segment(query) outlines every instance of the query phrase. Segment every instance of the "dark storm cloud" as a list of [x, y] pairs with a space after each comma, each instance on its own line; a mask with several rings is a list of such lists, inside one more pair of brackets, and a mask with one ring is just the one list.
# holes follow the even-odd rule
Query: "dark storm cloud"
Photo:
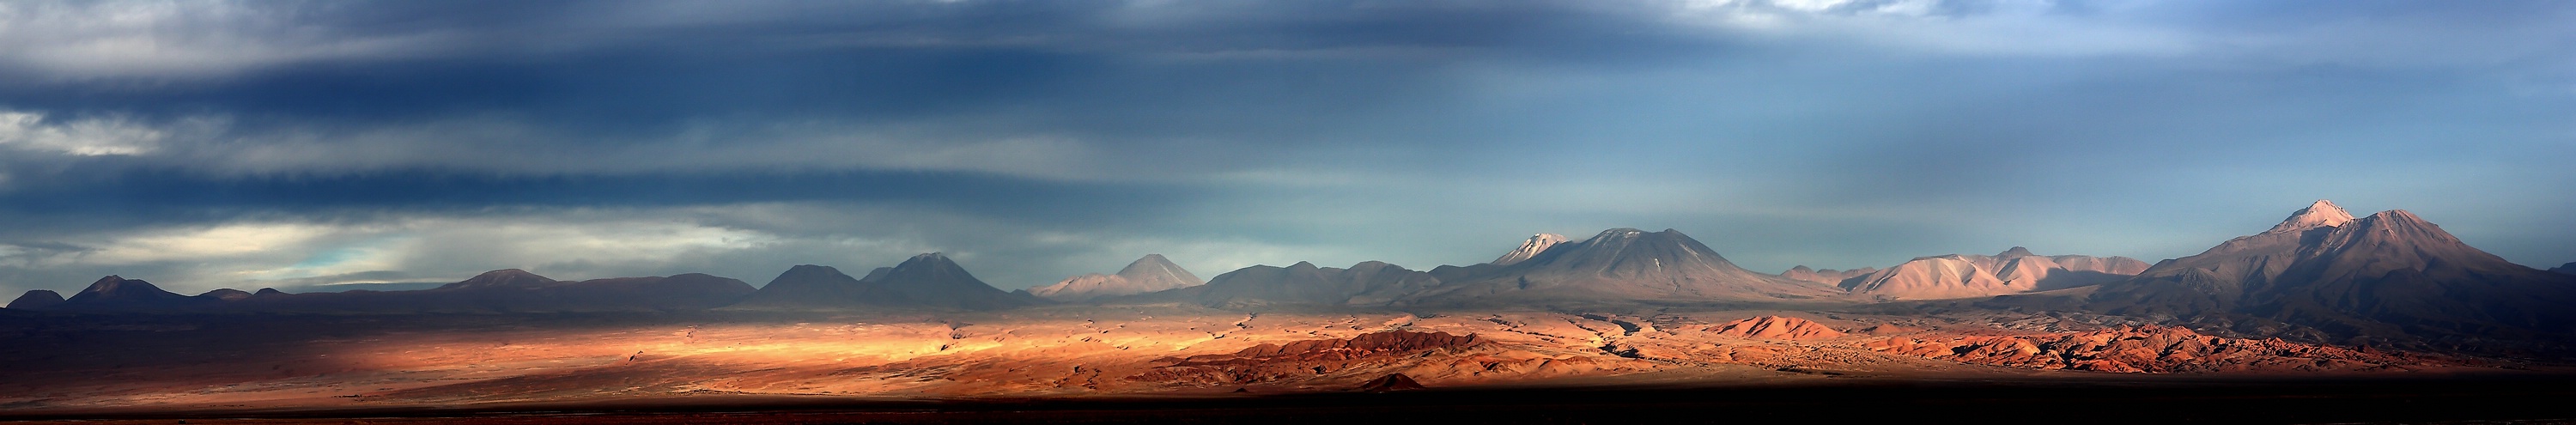
[[[740, 203], [865, 200], [945, 205], [1021, 220], [1095, 224], [1114, 219], [1147, 219], [1203, 189], [1143, 183], [1070, 183], [958, 172], [842, 171], [838, 172], [523, 176], [417, 171], [386, 171], [348, 175], [311, 176], [277, 175], [219, 178], [145, 167], [118, 167], [113, 160], [87, 160], [57, 178], [23, 182], [25, 187], [0, 193], [0, 214], [34, 217], [76, 215], [130, 225], [203, 211], [246, 210], [309, 213], [349, 210], [473, 211], [495, 206], [564, 207], [582, 206], [643, 207]], [[1083, 208], [1049, 208], [1076, 205]]]
[[211, 284], [322, 284], [365, 277], [437, 280], [505, 266], [580, 277], [708, 271], [757, 282], [795, 261], [876, 267], [912, 251], [947, 250], [1006, 289], [1114, 267], [1142, 253], [1163, 252], [1205, 276], [1252, 263], [1391, 261], [1416, 268], [1483, 261], [1534, 231], [1584, 236], [1605, 227], [1680, 228], [1752, 268], [1883, 266], [1915, 256], [2027, 246], [2043, 252], [2171, 258], [2253, 230], [2317, 197], [2365, 210], [2415, 209], [2478, 245], [2527, 264], [2576, 260], [2571, 205], [2576, 110], [2576, 8], [2554, 2], [2160, 3], [2118, 1], [1714, 0], [1606, 2], [136, 2], [0, 4], [0, 219], [0, 285], [54, 288], [116, 272]]

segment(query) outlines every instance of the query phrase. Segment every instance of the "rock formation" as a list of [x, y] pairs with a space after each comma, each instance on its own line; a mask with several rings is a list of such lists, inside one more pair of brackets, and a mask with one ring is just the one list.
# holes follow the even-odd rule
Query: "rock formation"
[[1844, 333], [1818, 323], [1802, 318], [1775, 316], [1766, 316], [1738, 320], [1723, 324], [1708, 326], [1705, 331], [1713, 334], [1740, 338], [1800, 340], [1807, 339], [1829, 339], [1843, 337]]
[[1998, 366], [2133, 373], [2295, 372], [2375, 370], [2393, 370], [2438, 363], [2428, 359], [2367, 352], [2328, 346], [2295, 343], [2274, 339], [2242, 339], [2205, 336], [2181, 327], [2152, 326], [2124, 327], [2077, 333], [2015, 336], [1971, 336], [1929, 340], [1901, 337], [1871, 342], [1863, 346], [1875, 351]]
[[1358, 390], [1368, 392], [1382, 392], [1424, 389], [1425, 387], [1406, 375], [1399, 373], [1394, 373], [1366, 382], [1359, 386]]

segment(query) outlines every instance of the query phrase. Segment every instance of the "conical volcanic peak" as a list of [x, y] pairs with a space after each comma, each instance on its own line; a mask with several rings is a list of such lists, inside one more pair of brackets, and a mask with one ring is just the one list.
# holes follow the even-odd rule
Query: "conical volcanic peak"
[[1674, 229], [1652, 232], [1632, 228], [1613, 228], [1582, 241], [1560, 244], [1518, 263], [1479, 270], [1473, 268], [1457, 269], [1438, 277], [1444, 284], [1396, 300], [1402, 305], [1481, 305], [1539, 300], [1599, 302], [1674, 301], [1762, 301], [1818, 299], [1843, 295], [1840, 291], [1828, 285], [1749, 271], [1734, 265], [1703, 244]]
[[2328, 200], [2319, 200], [2295, 212], [2265, 233], [2290, 232], [2319, 227], [2334, 227], [2341, 226], [2356, 219], [2345, 210]]
[[1054, 284], [1028, 289], [1030, 295], [1057, 301], [1080, 302], [1106, 297], [1132, 295], [1205, 285], [1204, 281], [1159, 254], [1149, 254], [1129, 264], [1114, 275], [1093, 273], [1068, 278]]
[[1677, 272], [1740, 272], [1752, 274], [1735, 266], [1704, 245], [1677, 230], [1669, 229], [1658, 232], [1648, 232], [1632, 228], [1614, 228], [1602, 232], [1591, 238], [1568, 247], [1548, 250], [1514, 268], [1614, 277], [1631, 277], [1667, 274]]
[[135, 279], [125, 279], [115, 275], [109, 275], [98, 280], [81, 292], [66, 300], [71, 303], [106, 301], [150, 301], [186, 298], [186, 296], [166, 291], [146, 281]]
[[1489, 263], [1496, 265], [1509, 265], [1530, 259], [1557, 245], [1569, 242], [1565, 236], [1540, 232], [1527, 240], [1520, 246]]
[[1146, 292], [1202, 285], [1205, 281], [1159, 254], [1148, 254], [1124, 267], [1115, 274], [1137, 285]]
[[[2576, 312], [2564, 307], [2576, 303], [2576, 279], [2524, 267], [2470, 246], [2411, 212], [2395, 210], [2296, 232], [2276, 231], [2232, 239], [2198, 255], [2161, 262], [2132, 279], [2105, 285], [2088, 297], [2089, 308], [2125, 315], [2159, 315], [2234, 314], [2306, 326], [2338, 336], [2396, 337], [2477, 333], [2490, 337], [2496, 332], [2515, 331], [2564, 334], [2576, 330]], [[2337, 217], [2342, 211], [2322, 203], [2294, 216], [2292, 222], [2328, 223], [2334, 219], [2302, 220], [2310, 216]]]
[[792, 286], [808, 285], [828, 282], [841, 281], [854, 282], [858, 280], [847, 275], [833, 267], [816, 265], [796, 265], [775, 278], [764, 288], [777, 286], [783, 283]]
[[942, 253], [934, 252], [914, 256], [899, 264], [885, 274], [880, 280], [908, 279], [952, 285], [970, 283], [977, 285], [984, 285], [981, 281], [974, 278], [964, 268]]
[[2557, 267], [2549, 269], [2549, 271], [2564, 274], [2576, 275], [2576, 262], [2570, 262]]
[[58, 293], [51, 290], [30, 290], [5, 306], [9, 309], [43, 309], [61, 304], [66, 300]]
[[497, 270], [486, 272], [466, 280], [441, 286], [436, 289], [514, 288], [532, 288], [545, 286], [558, 281], [515, 268]]
[[1035, 303], [1034, 299], [1017, 296], [993, 287], [976, 278], [944, 254], [934, 252], [918, 255], [881, 274], [872, 274], [864, 283], [879, 287], [894, 296], [888, 298], [899, 300], [902, 306], [952, 309], [989, 310], [1023, 306]]
[[2036, 255], [2024, 247], [2018, 246], [2014, 246], [1994, 256], [1998, 260], [2008, 260], [2020, 257], [2031, 256]]
[[750, 308], [844, 308], [884, 303], [889, 295], [879, 288], [863, 283], [862, 279], [854, 278], [832, 267], [816, 265], [798, 265], [792, 267], [741, 300], [735, 305]]

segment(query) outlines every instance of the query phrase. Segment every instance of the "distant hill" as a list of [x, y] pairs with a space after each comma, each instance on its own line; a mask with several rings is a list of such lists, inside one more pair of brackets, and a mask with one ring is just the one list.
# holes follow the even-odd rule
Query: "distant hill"
[[12, 309], [40, 309], [52, 307], [62, 303], [66, 300], [57, 292], [50, 290], [30, 290], [7, 304], [5, 308]]
[[853, 278], [831, 267], [812, 265], [795, 266], [737, 304], [732, 308], [804, 310], [910, 308], [968, 310], [995, 310], [1026, 306], [1045, 302], [1040, 299], [999, 290], [975, 278], [952, 260], [938, 252], [915, 256], [894, 267], [876, 269], [864, 278]]
[[2096, 285], [2126, 278], [2146, 270], [2150, 264], [2125, 257], [2097, 257], [2078, 255], [2039, 256], [2022, 247], [2013, 247], [1994, 256], [1956, 254], [1917, 258], [1889, 268], [1841, 281], [1837, 285], [1855, 294], [1886, 300], [1916, 300], [1984, 297]]
[[1843, 292], [1832, 286], [1754, 272], [1740, 268], [1691, 237], [1670, 229], [1657, 232], [1620, 228], [1606, 230], [1584, 241], [1555, 244], [1524, 260], [1505, 265], [1493, 264], [1465, 267], [1442, 267], [1431, 272], [1444, 283], [1415, 294], [1396, 297], [1394, 305], [1455, 306], [1567, 301], [1660, 302], [1759, 301], [1825, 300], [1839, 298]]
[[1821, 269], [1813, 269], [1803, 265], [1798, 265], [1780, 274], [1782, 277], [1792, 279], [1828, 285], [1840, 286], [1843, 281], [1871, 274], [1880, 270], [1874, 267], [1865, 267], [1847, 270]]
[[1125, 302], [1182, 302], [1222, 308], [1246, 308], [1282, 305], [1371, 306], [1385, 305], [1394, 298], [1416, 293], [1438, 284], [1438, 280], [1427, 273], [1381, 262], [1371, 261], [1356, 264], [1348, 268], [1319, 267], [1309, 262], [1299, 262], [1286, 267], [1259, 265], [1243, 268], [1220, 275], [1203, 285], [1116, 299]]
[[1103, 297], [1131, 295], [1203, 285], [1204, 281], [1159, 254], [1149, 254], [1127, 265], [1114, 275], [1090, 274], [1068, 278], [1057, 283], [1028, 290], [1031, 295], [1061, 302], [1081, 302]]
[[[701, 274], [685, 274], [666, 277], [611, 278], [580, 281], [558, 281], [514, 268], [483, 273], [472, 278], [432, 289], [404, 291], [353, 291], [292, 294], [267, 288], [254, 292], [220, 288], [194, 297], [170, 293], [143, 281], [109, 275], [74, 297], [36, 309], [81, 312], [186, 313], [368, 313], [658, 311], [708, 309], [732, 303], [754, 289], [741, 281]], [[31, 291], [30, 296], [42, 303], [42, 296]]]

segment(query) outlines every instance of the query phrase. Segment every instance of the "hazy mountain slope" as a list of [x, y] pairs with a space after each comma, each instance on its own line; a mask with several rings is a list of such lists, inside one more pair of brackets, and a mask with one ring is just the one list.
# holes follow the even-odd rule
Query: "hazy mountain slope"
[[1132, 295], [1202, 285], [1204, 281], [1159, 254], [1149, 254], [1133, 262], [1115, 274], [1107, 275], [1094, 273], [1068, 278], [1055, 284], [1028, 289], [1031, 295], [1056, 301], [1071, 302], [1082, 302], [1102, 297]]
[[289, 294], [266, 288], [257, 293], [235, 294], [236, 298], [201, 310], [221, 312], [395, 313], [454, 312], [575, 312], [700, 310], [731, 304], [754, 290], [739, 280], [694, 273], [662, 277], [634, 277], [568, 281], [559, 281], [514, 268], [485, 272], [469, 279], [426, 290], [398, 291], [356, 291]]
[[2152, 265], [2143, 261], [2122, 256], [2098, 257], [2079, 255], [2060, 255], [2047, 257], [2062, 268], [2074, 271], [2083, 271], [2126, 276], [2142, 273]]
[[1941, 299], [1979, 297], [2028, 291], [2036, 287], [2036, 280], [2012, 282], [1999, 278], [1995, 271], [1959, 255], [1917, 258], [1846, 283], [1845, 289], [1857, 294], [1867, 295], [1884, 300]]
[[1736, 266], [1699, 242], [1675, 230], [1652, 232], [1624, 228], [1607, 230], [1587, 240], [1556, 245], [1528, 259], [1501, 267], [1442, 268], [1444, 285], [1419, 293], [1397, 298], [1396, 305], [1456, 305], [1567, 301], [1664, 302], [1752, 301], [1805, 300], [1840, 296], [1840, 292], [1829, 286], [1754, 272]]
[[2162, 262], [2131, 279], [2105, 285], [2088, 298], [2090, 307], [2116, 314], [2174, 316], [2226, 314], [2257, 319], [2250, 326], [2269, 321], [2310, 327], [2336, 336], [2465, 335], [2492, 338], [2515, 332], [2534, 332], [2564, 336], [2576, 327], [2576, 277], [2522, 267], [2470, 246], [2412, 213], [2395, 209], [2355, 220], [2328, 201], [2319, 201], [2263, 233], [2232, 239], [2198, 255]]
[[1135, 297], [1131, 301], [1176, 301], [1223, 308], [1237, 308], [1282, 305], [1369, 306], [1386, 304], [1390, 300], [1438, 286], [1440, 281], [1427, 273], [1381, 262], [1371, 261], [1356, 264], [1347, 269], [1320, 267], [1308, 262], [1299, 262], [1286, 267], [1257, 265], [1222, 274], [1202, 285]]
[[1842, 281], [1840, 286], [1854, 293], [1882, 300], [1919, 300], [1985, 297], [2095, 285], [2125, 278], [2148, 267], [2144, 262], [2124, 257], [2100, 257], [2077, 255], [2039, 256], [2022, 247], [2013, 247], [1993, 256], [1956, 254], [1916, 258], [1905, 263], [1859, 277]]
[[1813, 269], [1801, 264], [1783, 272], [1780, 277], [1833, 286], [1842, 286], [1844, 281], [1878, 272], [1880, 269], [1873, 267], [1865, 267], [1849, 270]]
[[[737, 303], [734, 307], [777, 307], [781, 308], [800, 307], [853, 307], [885, 304], [883, 300], [894, 296], [891, 292], [873, 285], [862, 284], [860, 279], [851, 277], [832, 267], [815, 265], [798, 265], [790, 268]], [[876, 272], [881, 273], [889, 269], [881, 268]]]
[[1520, 246], [1488, 263], [1500, 266], [1506, 266], [1530, 259], [1550, 248], [1569, 241], [1565, 236], [1547, 233], [1540, 233], [1532, 236]]

